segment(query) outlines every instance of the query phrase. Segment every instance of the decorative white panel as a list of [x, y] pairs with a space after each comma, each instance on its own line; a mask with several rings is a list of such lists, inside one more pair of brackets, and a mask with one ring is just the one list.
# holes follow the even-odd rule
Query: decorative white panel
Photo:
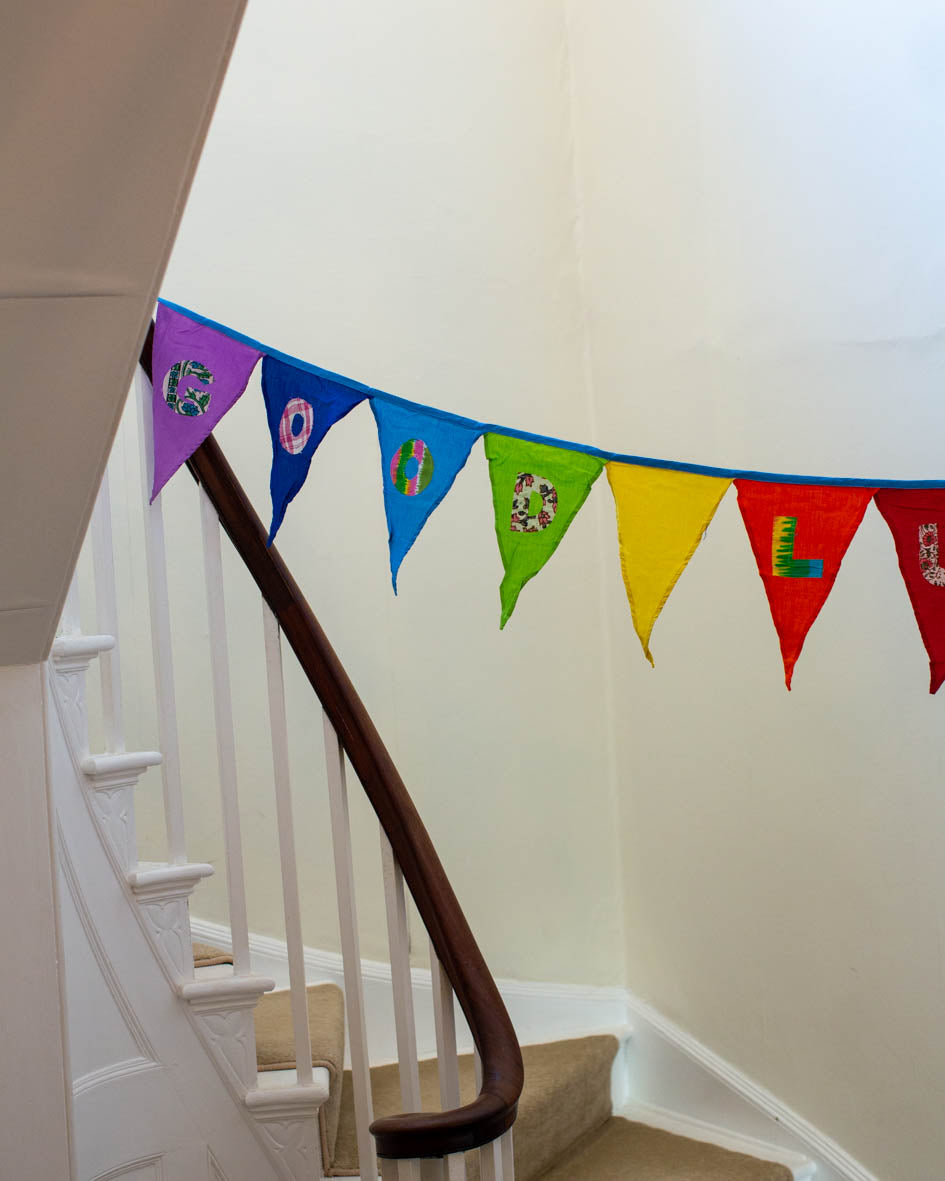
[[[71, 707], [64, 700], [61, 674], [48, 668], [47, 725], [50, 777], [56, 821], [60, 915], [73, 1079], [73, 1140], [77, 1181], [286, 1181], [286, 1168], [244, 1106], [245, 1083], [238, 1084], [222, 1053], [207, 1054], [207, 1029], [195, 1029], [195, 1007], [204, 1002], [208, 1018], [220, 1002], [187, 973], [163, 971], [165, 957], [181, 961], [180, 938], [160, 948], [160, 964], [154, 953], [153, 925], [173, 928], [169, 907], [158, 909], [152, 921], [146, 909], [167, 902], [179, 904], [182, 930], [187, 933], [186, 900], [196, 883], [213, 872], [211, 865], [127, 865], [133, 816], [111, 790], [131, 786], [129, 779], [160, 759], [155, 751], [88, 756], [77, 743], [76, 720], [81, 721], [81, 692], [71, 694]], [[235, 1065], [244, 1075], [252, 1051], [251, 1010], [257, 996], [274, 982], [253, 979], [223, 989], [240, 995], [222, 1000], [244, 1008], [238, 1028], [225, 1036]], [[57, 656], [56, 665], [83, 658], [79, 649], [93, 646], [73, 637]], [[199, 995], [189, 1004], [181, 991], [189, 985]], [[104, 648], [105, 640], [94, 637], [94, 646]]]
[[163, 1181], [165, 1175], [163, 1167], [163, 1158], [158, 1156], [133, 1161], [98, 1176], [93, 1181]]
[[61, 892], [62, 927], [67, 1001], [69, 1016], [69, 1043], [74, 1087], [79, 1091], [122, 1074], [154, 1065], [155, 1055], [144, 1032], [129, 1003], [98, 937], [63, 841], [60, 838], [60, 866], [65, 887]]
[[57, 688], [65, 724], [72, 747], [75, 751], [82, 753], [88, 750], [88, 730], [85, 698], [86, 666], [67, 670], [57, 669]]
[[243, 1089], [254, 1082], [257, 1074], [254, 1027], [252, 1009], [243, 1008], [216, 1012], [196, 1012], [196, 1019], [203, 1028], [212, 1051], [218, 1055], [229, 1069], [235, 1082]]
[[134, 784], [93, 790], [92, 801], [95, 814], [118, 859], [120, 865], [127, 868], [136, 861], [135, 846], [134, 813]]
[[320, 1150], [317, 1138], [317, 1123], [313, 1117], [262, 1121], [259, 1126], [270, 1147], [284, 1166], [291, 1181], [312, 1181], [321, 1176]]
[[137, 864], [134, 818], [134, 793], [141, 775], [161, 762], [161, 754], [155, 751], [122, 752], [117, 754], [107, 754], [85, 757], [81, 763], [91, 795], [94, 814], [116, 857], [118, 866], [125, 873]]
[[114, 637], [101, 635], [59, 636], [54, 643], [52, 653], [52, 664], [56, 671], [55, 688], [60, 704], [64, 726], [72, 748], [80, 756], [88, 751], [88, 728], [85, 687], [87, 671], [91, 661], [102, 652], [111, 650], [115, 643]]
[[141, 900], [141, 910], [154, 936], [160, 951], [166, 958], [174, 973], [180, 977], [192, 973], [193, 954], [191, 948], [187, 900], [180, 898]]
[[221, 1167], [211, 1151], [208, 1148], [208, 1161], [209, 1181], [228, 1181]]

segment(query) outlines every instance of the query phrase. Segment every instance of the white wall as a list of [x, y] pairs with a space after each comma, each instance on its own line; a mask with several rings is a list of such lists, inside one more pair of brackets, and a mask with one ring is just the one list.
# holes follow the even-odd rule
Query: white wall
[[[536, 0], [514, 4], [283, 3], [250, 5], [163, 288], [165, 294], [290, 352], [412, 398], [472, 415], [585, 438], [589, 431], [575, 261], [564, 11]], [[403, 566], [398, 599], [391, 595], [376, 430], [365, 405], [330, 433], [281, 532], [279, 546], [319, 615], [403, 773], [493, 970], [500, 976], [617, 983], [622, 957], [600, 600], [597, 511], [586, 509], [538, 582], [528, 586], [506, 631], [498, 633], [500, 568], [485, 460], [477, 450]], [[208, 676], [202, 644], [206, 623], [192, 483], [184, 472], [172, 483], [165, 504], [175, 558], [173, 594], [191, 855], [221, 863]], [[258, 600], [233, 562], [239, 590], [228, 607], [236, 647], [238, 724], [252, 928], [281, 934]], [[306, 943], [324, 948], [337, 944], [319, 730], [308, 688], [294, 676], [290, 704], [299, 828], [305, 842]], [[257, 382], [217, 432], [262, 514], [268, 513], [268, 436]], [[376, 829], [363, 806], [357, 817], [365, 955], [387, 954]], [[161, 853], [157, 776], [141, 793], [145, 852]], [[195, 905], [203, 918], [225, 919], [221, 869]], [[148, 743], [149, 692], [137, 684], [130, 725]], [[126, 608], [143, 619], [144, 589], [129, 570], [122, 575]], [[147, 660], [146, 630], [137, 657]]]
[[[572, 3], [585, 277], [599, 435], [641, 453], [786, 471], [942, 478], [945, 346], [945, 73], [945, 13], [933, 3], [785, 3], [584, 0]], [[784, 690], [776, 636], [732, 493], [654, 630], [655, 672], [641, 657], [614, 560], [606, 562], [617, 679], [629, 986], [833, 1136], [884, 1179], [923, 1181], [941, 1175], [945, 1136], [940, 1114], [945, 1072], [942, 700], [928, 698], [927, 663], [884, 524], [871, 508], [799, 662], [791, 695]]]
[[[945, 19], [929, 4], [645, 0], [389, 5], [251, 4], [164, 288], [167, 294], [283, 348], [405, 395], [478, 416], [645, 453], [798, 472], [940, 477], [945, 353], [942, 240]], [[625, 983], [817, 1125], [886, 1179], [921, 1181], [939, 1174], [945, 1139], [938, 1111], [945, 1074], [940, 703], [926, 695], [927, 666], [885, 526], [871, 509], [785, 693], [774, 630], [732, 494], [654, 631], [655, 672], [641, 656], [620, 583], [608, 488], [600, 483], [543, 576], [527, 589], [505, 634], [497, 630], [499, 573], [485, 468], [478, 451], [404, 565], [399, 599], [390, 596], [374, 428], [363, 407], [329, 435], [279, 540], [402, 768], [495, 972], [506, 976]], [[197, 646], [206, 630], [190, 487], [182, 475], [166, 495], [174, 542], [190, 559], [175, 566], [175, 597], [193, 855], [220, 860], [207, 673]], [[254, 929], [279, 934], [274, 851], [256, 602], [246, 586], [232, 602], [231, 629], [239, 639], [237, 698]], [[291, 701], [300, 830], [308, 834], [306, 942], [333, 947], [319, 742], [304, 686], [293, 683]], [[268, 503], [262, 403], [254, 385], [219, 432], [260, 509]], [[366, 955], [384, 955], [377, 878], [363, 896]], [[361, 866], [375, 865], [375, 833], [363, 812], [357, 820]], [[159, 850], [155, 781], [141, 797], [150, 846]], [[212, 888], [204, 918], [225, 918], [219, 880]], [[131, 716], [144, 731], [148, 692], [138, 684]], [[611, 794], [609, 743], [619, 759], [619, 809]], [[129, 571], [123, 595], [139, 610], [144, 597]]]

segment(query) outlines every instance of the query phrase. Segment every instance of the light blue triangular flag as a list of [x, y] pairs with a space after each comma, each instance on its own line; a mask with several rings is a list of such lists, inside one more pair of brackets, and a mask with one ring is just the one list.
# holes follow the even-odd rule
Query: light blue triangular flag
[[449, 491], [457, 474], [465, 464], [473, 445], [483, 432], [483, 425], [469, 420], [456, 420], [433, 409], [421, 410], [373, 397], [370, 404], [377, 423], [381, 458], [385, 509], [389, 532], [390, 563], [393, 587], [397, 592], [397, 574], [404, 557], [416, 539], [429, 516]]

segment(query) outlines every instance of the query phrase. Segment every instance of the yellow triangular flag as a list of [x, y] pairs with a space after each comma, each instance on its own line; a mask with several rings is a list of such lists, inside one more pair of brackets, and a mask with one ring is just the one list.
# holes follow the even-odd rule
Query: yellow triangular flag
[[730, 478], [708, 476], [687, 472], [612, 462], [606, 465], [607, 475], [615, 499], [621, 567], [634, 625], [647, 659], [653, 664], [649, 641], [654, 624], [677, 581], [691, 558], [731, 482]]

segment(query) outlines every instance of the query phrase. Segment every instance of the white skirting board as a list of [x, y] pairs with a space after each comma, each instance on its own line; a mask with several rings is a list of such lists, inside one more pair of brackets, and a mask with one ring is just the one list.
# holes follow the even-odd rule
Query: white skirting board
[[[876, 1177], [833, 1141], [771, 1094], [643, 1001], [625, 989], [497, 979], [497, 983], [521, 1043], [528, 1044], [606, 1032], [618, 1035], [621, 1041], [613, 1078], [614, 1109], [620, 1114], [683, 1135], [785, 1163], [797, 1181], [877, 1181]], [[390, 965], [365, 959], [363, 969], [368, 1041], [372, 1064], [396, 1060]], [[430, 970], [413, 968], [412, 977], [416, 1015], [418, 1051], [421, 1057], [436, 1055]], [[266, 936], [250, 935], [252, 970], [276, 980], [276, 988], [288, 988], [286, 943]], [[306, 977], [309, 983], [331, 981], [342, 987], [342, 965], [339, 953], [305, 948]], [[191, 917], [192, 938], [229, 949], [231, 936], [226, 926]], [[457, 1041], [461, 1053], [473, 1047], [467, 1025], [457, 1007]]]
[[[626, 991], [619, 989], [498, 980], [498, 985], [521, 1043], [526, 1044], [597, 1033], [620, 1034], [627, 1023]], [[372, 1064], [397, 1060], [390, 964], [362, 959], [368, 1041]], [[416, 1019], [419, 1057], [434, 1057], [436, 1052], [431, 975], [429, 969], [411, 969]], [[274, 979], [278, 990], [288, 987], [287, 951], [285, 942], [251, 933], [250, 944], [252, 970]], [[344, 988], [341, 954], [305, 947], [305, 966], [307, 983], [332, 982]], [[228, 927], [191, 917], [192, 938], [230, 950], [230, 935]], [[457, 1043], [460, 1053], [472, 1051], [472, 1039], [460, 1009], [457, 1005]]]

